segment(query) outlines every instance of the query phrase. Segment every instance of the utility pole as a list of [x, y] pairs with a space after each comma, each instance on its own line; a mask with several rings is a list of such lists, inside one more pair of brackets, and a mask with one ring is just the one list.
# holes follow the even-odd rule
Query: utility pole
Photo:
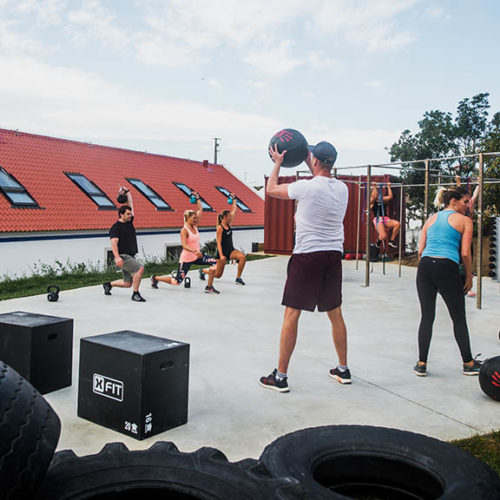
[[217, 164], [217, 154], [219, 150], [219, 147], [221, 139], [219, 138], [214, 138], [214, 164]]

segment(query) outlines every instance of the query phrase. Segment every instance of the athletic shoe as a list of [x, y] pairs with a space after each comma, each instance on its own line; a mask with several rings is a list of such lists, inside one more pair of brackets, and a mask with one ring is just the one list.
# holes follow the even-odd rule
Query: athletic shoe
[[106, 282], [102, 284], [104, 290], [104, 294], [107, 295], [111, 295], [111, 292], [112, 286], [110, 282]]
[[218, 294], [220, 294], [221, 293], [212, 286], [206, 286], [205, 289], [205, 293]]
[[199, 269], [199, 279], [203, 281], [205, 281], [205, 272], [204, 274], [203, 269]]
[[377, 240], [377, 242], [375, 244], [377, 248], [380, 248], [382, 242], [380, 241], [382, 240]]
[[265, 376], [261, 377], [259, 382], [262, 387], [270, 389], [275, 391], [284, 393], [285, 392], [289, 392], [289, 386], [288, 388], [287, 378], [285, 378], [280, 380], [276, 379], [277, 370], [276, 368], [269, 376], [265, 377]]
[[391, 248], [397, 249], [398, 247], [395, 243], [394, 241], [389, 241], [388, 244]]
[[351, 384], [351, 375], [349, 369], [346, 369], [346, 370], [342, 372], [338, 367], [334, 368], [329, 371], [329, 376], [337, 381], [342, 384]]
[[350, 384], [351, 382], [351, 373], [348, 368], [346, 371], [342, 372], [340, 371], [338, 365], [336, 368], [332, 368], [329, 373], [331, 377], [342, 384]]
[[139, 292], [133, 292], [131, 299], [133, 301], [140, 302], [144, 302], [146, 301], [141, 295]]
[[158, 281], [153, 274], [150, 279], [151, 279], [151, 286], [156, 289], [158, 289]]
[[420, 377], [424, 377], [427, 375], [426, 370], [426, 364], [420, 364], [417, 362], [413, 369], [416, 375]]
[[465, 375], [474, 376], [479, 374], [480, 369], [483, 362], [478, 360], [475, 358], [473, 361], [473, 365], [471, 366], [463, 365], [463, 372], [461, 372]]
[[235, 283], [238, 285], [245, 285], [245, 282], [240, 278], [236, 278]]

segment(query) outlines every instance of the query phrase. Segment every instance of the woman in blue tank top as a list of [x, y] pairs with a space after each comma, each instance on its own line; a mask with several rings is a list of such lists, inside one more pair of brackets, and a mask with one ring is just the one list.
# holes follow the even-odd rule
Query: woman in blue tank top
[[[470, 203], [470, 196], [466, 189], [458, 187], [448, 190], [443, 187], [437, 198], [444, 206], [443, 210], [431, 216], [426, 222], [422, 230], [419, 248], [419, 262], [416, 281], [421, 310], [421, 319], [418, 332], [419, 359], [413, 370], [419, 376], [426, 376], [427, 360], [435, 314], [437, 292], [441, 295], [447, 307], [453, 323], [454, 336], [460, 350], [463, 363], [462, 374], [467, 375], [478, 375], [481, 363], [472, 357], [466, 320], [464, 295], [472, 288], [472, 271], [471, 246], [473, 226], [471, 219], [465, 215]], [[465, 282], [459, 271], [460, 259], [465, 271]]]

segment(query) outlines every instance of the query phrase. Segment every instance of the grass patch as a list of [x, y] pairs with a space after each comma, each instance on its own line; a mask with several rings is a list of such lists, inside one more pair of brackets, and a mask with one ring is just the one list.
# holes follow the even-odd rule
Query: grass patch
[[[105, 271], [100, 271], [97, 266], [87, 265], [83, 263], [75, 264], [63, 264], [57, 261], [54, 266], [46, 265], [34, 265], [34, 275], [29, 277], [13, 278], [4, 278], [0, 283], [0, 300], [24, 297], [46, 293], [48, 285], [56, 285], [60, 287], [61, 291], [96, 285], [109, 281], [120, 279], [122, 275], [118, 269], [112, 269]], [[178, 263], [170, 261], [149, 260], [144, 264], [145, 268], [144, 276], [169, 274], [178, 267]], [[269, 257], [268, 255], [247, 255], [247, 261], [258, 260]], [[203, 266], [193, 266], [193, 270]]]
[[487, 463], [487, 464], [500, 475], [500, 431], [495, 431], [490, 433], [482, 435], [477, 435], [470, 438], [450, 441], [451, 444], [456, 446]]

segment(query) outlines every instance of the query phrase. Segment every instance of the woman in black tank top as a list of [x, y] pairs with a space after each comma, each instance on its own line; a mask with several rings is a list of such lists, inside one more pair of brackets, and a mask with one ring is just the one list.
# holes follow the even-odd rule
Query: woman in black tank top
[[[230, 259], [231, 254], [234, 249], [232, 238], [232, 230], [229, 224], [224, 228], [224, 225], [219, 223], [219, 225], [222, 229], [221, 233], [220, 244], [222, 250], [222, 254], [226, 259]], [[220, 259], [219, 249], [217, 251], [216, 259]]]
[[[215, 278], [220, 278], [223, 274], [227, 260], [238, 260], [237, 276], [234, 282], [239, 285], [245, 285], [241, 277], [246, 261], [245, 254], [235, 249], [233, 243], [231, 225], [235, 217], [237, 209], [236, 197], [232, 193], [229, 198], [233, 200], [232, 210], [223, 210], [218, 215], [218, 223], [216, 236], [217, 246]], [[208, 287], [212, 287], [213, 277], [209, 276]]]

